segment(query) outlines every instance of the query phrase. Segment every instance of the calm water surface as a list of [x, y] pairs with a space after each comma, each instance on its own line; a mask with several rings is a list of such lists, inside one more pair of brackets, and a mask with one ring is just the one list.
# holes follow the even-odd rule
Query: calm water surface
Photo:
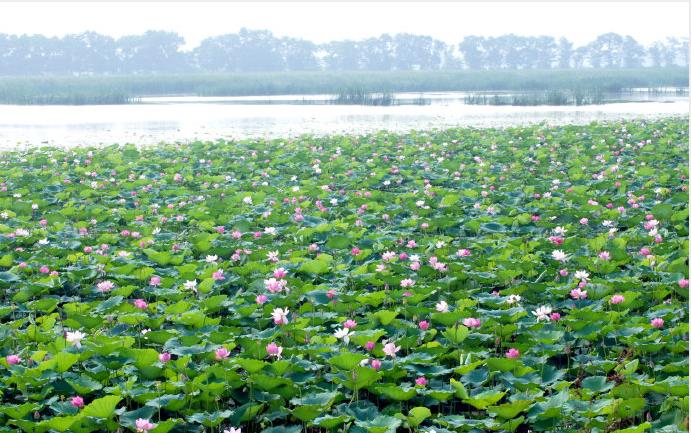
[[464, 92], [396, 94], [400, 100], [425, 98], [430, 105], [402, 105], [385, 107], [325, 105], [330, 95], [290, 95], [267, 97], [182, 97], [144, 98], [140, 104], [104, 106], [26, 106], [0, 105], [0, 147], [4, 149], [38, 145], [73, 146], [121, 143], [154, 144], [163, 141], [185, 142], [226, 138], [293, 136], [303, 134], [325, 134], [360, 133], [383, 129], [401, 131], [459, 126], [502, 126], [543, 122], [551, 124], [570, 123], [586, 123], [596, 120], [616, 120], [626, 118], [652, 118], [671, 115], [687, 115], [689, 111], [688, 97], [671, 95], [657, 96], [642, 92], [629, 98], [630, 102], [583, 106], [542, 106], [532, 107], [467, 105], [463, 103]]

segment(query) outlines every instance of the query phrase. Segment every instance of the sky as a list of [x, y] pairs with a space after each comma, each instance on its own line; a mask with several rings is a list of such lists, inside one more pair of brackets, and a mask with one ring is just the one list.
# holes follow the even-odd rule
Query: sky
[[578, 46], [587, 43], [600, 34], [610, 31], [633, 37], [645, 45], [668, 36], [689, 36], [689, 2], [497, 2], [472, 3], [426, 2], [422, 3], [402, 2], [276, 2], [230, 3], [206, 2], [52, 2], [4, 3], [0, 4], [0, 32], [12, 34], [40, 34], [55, 36], [91, 30], [116, 37], [153, 30], [168, 30], [177, 32], [186, 39], [185, 49], [192, 49], [205, 37], [236, 32], [241, 28], [271, 30], [275, 35], [303, 38], [319, 43], [345, 39], [361, 39], [386, 33], [406, 32], [431, 36], [449, 43], [458, 43], [467, 35], [497, 36], [504, 34], [565, 36]]

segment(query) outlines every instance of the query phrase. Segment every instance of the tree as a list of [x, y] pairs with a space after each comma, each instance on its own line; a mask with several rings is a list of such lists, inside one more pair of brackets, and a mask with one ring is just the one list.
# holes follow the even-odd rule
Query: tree
[[561, 69], [565, 69], [569, 68], [571, 64], [571, 60], [573, 53], [573, 44], [565, 38], [561, 37], [558, 44], [558, 67]]
[[485, 59], [485, 53], [483, 47], [484, 37], [472, 36], [466, 36], [459, 45], [459, 51], [462, 55], [465, 66], [470, 69], [481, 69], [486, 66]]
[[622, 46], [623, 60], [623, 67], [630, 68], [637, 68], [642, 66], [643, 64], [645, 53], [645, 49], [634, 39], [630, 36], [625, 36], [623, 42]]
[[436, 70], [441, 68], [445, 60], [446, 44], [427, 36], [422, 36], [405, 33], [395, 35], [392, 41], [392, 46], [393, 68], [400, 70], [409, 70], [413, 69], [430, 70]]
[[142, 35], [126, 36], [116, 40], [116, 54], [123, 68], [117, 72], [134, 73], [161, 72], [182, 72], [187, 69], [188, 62], [185, 54], [180, 51], [180, 47], [184, 44], [184, 39], [176, 33], [160, 31], [148, 31]]

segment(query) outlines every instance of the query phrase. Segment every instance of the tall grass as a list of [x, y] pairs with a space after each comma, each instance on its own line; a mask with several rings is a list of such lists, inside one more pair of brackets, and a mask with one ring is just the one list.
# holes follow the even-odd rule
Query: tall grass
[[673, 67], [667, 68], [625, 69], [608, 70], [604, 69], [495, 71], [388, 71], [260, 73], [184, 75], [107, 76], [89, 77], [0, 77], [0, 103], [23, 104], [63, 104], [123, 103], [136, 102], [138, 97], [178, 95], [211, 96], [236, 96], [294, 94], [339, 94], [344, 89], [357, 89], [366, 94], [392, 92], [461, 91], [556, 91], [597, 88], [604, 92], [615, 92], [625, 88], [688, 87], [688, 68]]
[[351, 89], [341, 90], [338, 94], [336, 98], [331, 101], [333, 104], [340, 105], [357, 105], [380, 106], [390, 106], [395, 104], [396, 102], [392, 93], [387, 91], [376, 93], [370, 93], [361, 87], [356, 89]]
[[528, 92], [513, 94], [476, 94], [470, 95], [464, 98], [465, 103], [471, 105], [488, 105], [501, 106], [505, 105], [522, 106], [532, 106], [547, 105], [556, 106], [601, 104], [605, 102], [605, 97], [604, 93], [601, 89], [597, 88], [584, 89], [580, 88], [565, 90], [554, 90], [539, 92]]

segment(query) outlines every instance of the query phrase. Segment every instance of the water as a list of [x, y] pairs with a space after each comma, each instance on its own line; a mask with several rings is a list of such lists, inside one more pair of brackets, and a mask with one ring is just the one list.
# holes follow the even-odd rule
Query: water
[[325, 103], [332, 95], [290, 95], [266, 97], [182, 97], [144, 98], [141, 104], [103, 106], [26, 106], [0, 105], [0, 149], [40, 145], [63, 146], [96, 145], [118, 143], [153, 144], [162, 142], [227, 139], [250, 137], [279, 137], [306, 134], [336, 134], [361, 133], [384, 129], [398, 131], [466, 126], [502, 126], [543, 122], [550, 124], [571, 123], [586, 123], [596, 120], [616, 120], [626, 118], [652, 118], [671, 115], [687, 115], [689, 111], [688, 97], [671, 94], [655, 95], [637, 91], [630, 101], [586, 106], [545, 106], [529, 107], [464, 105], [463, 98], [468, 94], [462, 92], [416, 93], [394, 95], [400, 100], [426, 99], [430, 105], [403, 105], [383, 107], [331, 105]]

